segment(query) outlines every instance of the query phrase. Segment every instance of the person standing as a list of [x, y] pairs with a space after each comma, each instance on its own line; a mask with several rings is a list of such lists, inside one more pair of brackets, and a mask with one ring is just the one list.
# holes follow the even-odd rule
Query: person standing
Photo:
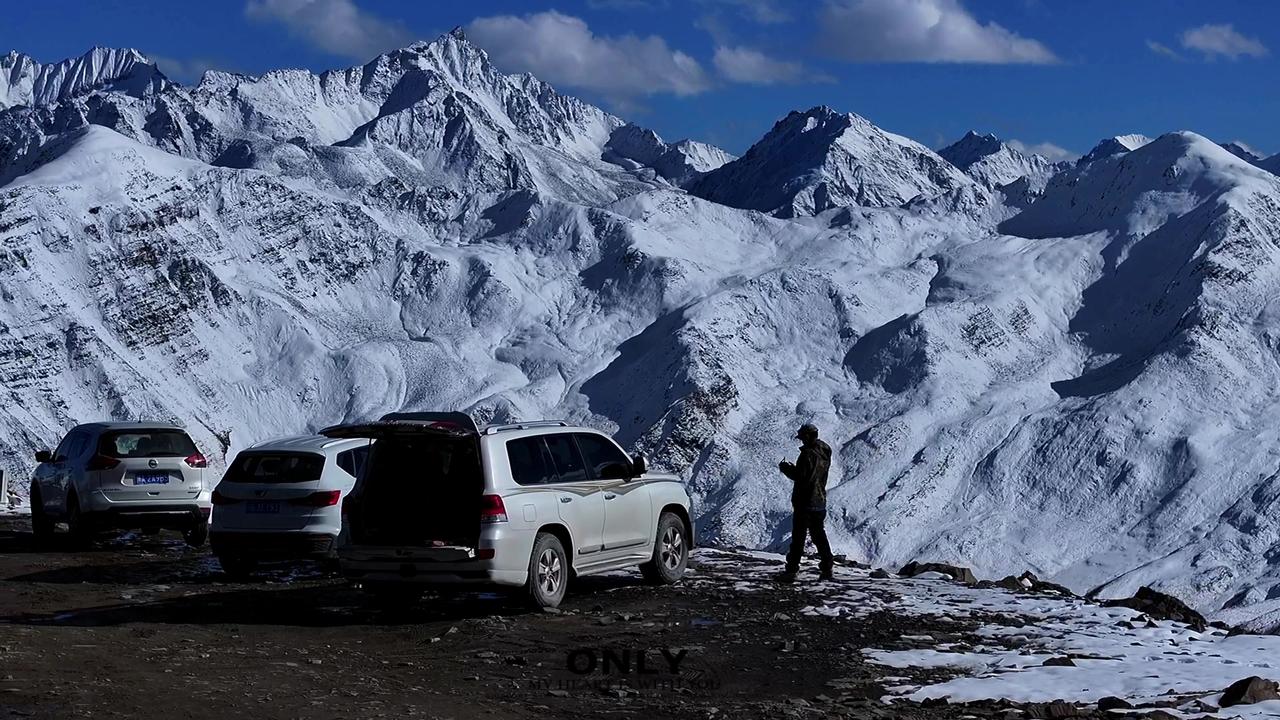
[[820, 580], [833, 579], [834, 558], [825, 532], [826, 488], [832, 451], [828, 444], [819, 439], [817, 426], [805, 423], [798, 431], [796, 437], [802, 444], [796, 464], [785, 461], [779, 463], [779, 470], [793, 481], [792, 501], [793, 509], [793, 526], [790, 548], [786, 558], [786, 570], [775, 578], [785, 583], [794, 582], [807, 538], [811, 537], [820, 555]]

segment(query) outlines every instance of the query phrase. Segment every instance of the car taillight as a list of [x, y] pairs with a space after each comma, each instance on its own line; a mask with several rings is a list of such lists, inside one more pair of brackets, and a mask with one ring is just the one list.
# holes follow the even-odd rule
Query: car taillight
[[197, 452], [185, 458], [185, 463], [192, 468], [207, 468], [207, 459], [201, 453]]
[[309, 507], [328, 507], [337, 505], [341, 497], [341, 492], [337, 490], [319, 491], [303, 497], [290, 500], [290, 504]]
[[216, 489], [211, 493], [211, 503], [214, 505], [228, 505], [241, 502], [241, 499], [230, 498], [222, 494]]
[[86, 471], [99, 471], [110, 470], [118, 466], [120, 461], [118, 459], [102, 455], [94, 455], [88, 462], [86, 466]]
[[502, 497], [498, 495], [484, 495], [481, 499], [481, 504], [480, 519], [481, 523], [488, 523], [507, 522], [508, 518], [503, 501]]

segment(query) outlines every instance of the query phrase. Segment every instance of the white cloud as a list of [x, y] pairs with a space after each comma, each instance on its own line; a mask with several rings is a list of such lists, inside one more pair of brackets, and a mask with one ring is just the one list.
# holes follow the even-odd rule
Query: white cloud
[[808, 72], [801, 63], [775, 59], [757, 50], [742, 46], [730, 47], [721, 46], [716, 48], [713, 63], [721, 75], [732, 82], [763, 85], [783, 84], [810, 81], [830, 81], [829, 77]]
[[1182, 56], [1171, 48], [1161, 43], [1147, 39], [1146, 44], [1148, 49], [1157, 54], [1171, 58], [1181, 60]]
[[246, 14], [252, 19], [279, 22], [291, 31], [324, 51], [344, 57], [365, 60], [384, 52], [409, 44], [412, 40], [410, 33], [402, 27], [362, 11], [350, 0], [249, 0], [245, 9]]
[[1014, 149], [1025, 154], [1038, 154], [1052, 162], [1067, 160], [1078, 158], [1080, 154], [1068, 150], [1050, 142], [1028, 143], [1014, 139], [1008, 141], [1008, 145]]
[[993, 22], [982, 24], [967, 11], [958, 0], [827, 0], [820, 17], [822, 25], [818, 38], [819, 46], [832, 57], [859, 62], [914, 62], [1006, 64], [1017, 63], [1038, 64], [1058, 62], [1052, 51], [1039, 41], [1022, 37]]
[[507, 71], [527, 71], [553, 84], [590, 89], [617, 101], [665, 92], [683, 96], [697, 94], [711, 88], [710, 78], [700, 64], [687, 54], [670, 48], [662, 38], [655, 36], [596, 36], [583, 20], [554, 11], [547, 11], [521, 17], [507, 15], [481, 18], [472, 21], [465, 29], [469, 38], [488, 52], [498, 66]]
[[1200, 51], [1207, 58], [1211, 59], [1219, 55], [1234, 60], [1242, 56], [1263, 57], [1269, 54], [1268, 48], [1255, 38], [1247, 37], [1237, 32], [1231, 24], [1208, 24], [1189, 29], [1182, 34], [1181, 43], [1183, 47]]
[[715, 4], [732, 6], [746, 15], [748, 19], [762, 25], [768, 25], [784, 23], [791, 20], [791, 16], [774, 0], [700, 0], [705, 4]]

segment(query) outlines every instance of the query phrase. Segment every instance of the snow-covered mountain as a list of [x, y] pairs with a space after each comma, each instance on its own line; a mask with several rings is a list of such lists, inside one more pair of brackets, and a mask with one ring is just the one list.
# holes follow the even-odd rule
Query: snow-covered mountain
[[43, 65], [24, 55], [14, 51], [0, 58], [0, 109], [19, 105], [32, 106], [43, 106], [94, 90], [109, 90], [136, 97], [141, 97], [164, 90], [169, 84], [153, 63], [136, 50], [126, 49], [95, 48], [79, 57], [47, 65]]
[[[31, 450], [51, 445], [70, 424], [87, 419], [153, 417], [182, 421], [217, 463], [254, 441], [402, 409], [457, 408], [488, 419], [563, 417], [608, 429], [689, 481], [705, 541], [777, 547], [787, 534], [788, 487], [775, 469], [800, 421], [816, 422], [835, 449], [829, 533], [844, 553], [889, 565], [920, 557], [970, 564], [985, 576], [1029, 569], [1081, 589], [1125, 595], [1140, 583], [1155, 584], [1229, 618], [1280, 624], [1280, 453], [1280, 311], [1280, 179], [1193, 132], [1117, 140], [1053, 175], [1030, 203], [989, 188], [1003, 151], [947, 159], [858, 117], [820, 108], [786, 116], [740, 159], [696, 142], [671, 143], [525, 75], [503, 75], [458, 32], [334, 72], [279, 71], [256, 77], [209, 72], [196, 87], [118, 82], [154, 66], [88, 62], [79, 80], [40, 85], [6, 65], [8, 107], [0, 111], [0, 452], [12, 479], [31, 469]], [[954, 165], [969, 160], [993, 173], [980, 183]]]
[[1250, 147], [1242, 143], [1233, 141], [1234, 142], [1220, 143], [1221, 147], [1237, 157], [1248, 162], [1255, 164], [1264, 157], [1255, 151]]
[[931, 197], [973, 186], [971, 180], [928, 148], [904, 137], [884, 131], [858, 115], [839, 113], [825, 106], [788, 114], [745, 154], [698, 179], [687, 188], [693, 195], [734, 207], [759, 210], [784, 218], [818, 213], [833, 208], [845, 206], [885, 207], [901, 205], [918, 197]]
[[649, 167], [660, 177], [677, 186], [683, 186], [735, 159], [732, 155], [714, 146], [688, 139], [672, 144], [666, 143], [652, 130], [629, 124], [615, 129], [604, 149], [604, 158], [625, 167], [635, 169]]
[[1077, 160], [1077, 165], [1085, 165], [1096, 160], [1124, 154], [1143, 146], [1151, 142], [1150, 138], [1140, 134], [1125, 134], [1103, 139], [1087, 153]]
[[1280, 153], [1256, 161], [1256, 165], [1276, 175], [1280, 175]]
[[970, 131], [958, 141], [938, 151], [940, 156], [979, 182], [992, 189], [1009, 184], [1025, 176], [1038, 176], [1052, 172], [1054, 163], [1037, 154], [1026, 154], [1004, 143], [992, 134], [981, 135], [974, 131]]

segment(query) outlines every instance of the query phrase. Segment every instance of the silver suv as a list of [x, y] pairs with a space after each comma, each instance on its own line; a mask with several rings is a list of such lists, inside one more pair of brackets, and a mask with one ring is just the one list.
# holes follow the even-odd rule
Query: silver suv
[[56, 521], [66, 522], [74, 542], [87, 542], [95, 531], [115, 529], [180, 530], [189, 546], [201, 546], [207, 538], [211, 494], [205, 483], [207, 461], [181, 426], [159, 423], [89, 423], [71, 429], [54, 451], [38, 451], [35, 456], [38, 463], [32, 478], [30, 495], [32, 526], [37, 541], [47, 541], [53, 534]]
[[388, 416], [380, 422], [332, 427], [321, 432], [330, 437], [376, 438], [364, 470], [342, 507], [349, 543], [338, 551], [343, 574], [380, 596], [402, 602], [417, 596], [423, 588], [483, 584], [523, 588], [534, 606], [555, 607], [562, 601], [570, 578], [638, 566], [648, 581], [673, 584], [683, 576], [694, 536], [689, 496], [676, 476], [648, 472], [644, 456], [629, 457], [606, 433], [558, 422], [534, 422], [478, 428], [467, 414], [455, 413], [415, 413]]

